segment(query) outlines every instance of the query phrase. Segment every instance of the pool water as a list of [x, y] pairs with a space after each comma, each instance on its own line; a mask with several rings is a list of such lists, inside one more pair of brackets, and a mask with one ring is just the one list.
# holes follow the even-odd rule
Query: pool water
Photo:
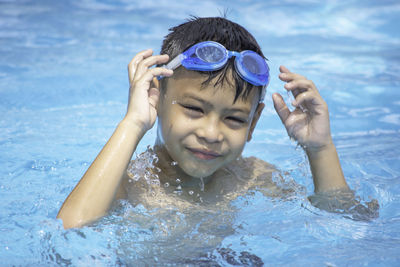
[[[237, 265], [258, 266], [398, 266], [400, 262], [400, 55], [399, 44], [400, 4], [395, 1], [282, 1], [187, 1], [178, 4], [167, 1], [120, 1], [95, 0], [73, 1], [0, 1], [0, 265], [35, 266], [85, 266], [89, 265], [104, 266], [175, 266], [233, 266]], [[128, 90], [127, 65], [135, 53], [146, 48], [158, 50], [169, 27], [182, 23], [189, 15], [216, 16], [226, 12], [228, 18], [241, 24], [255, 35], [269, 61], [272, 76], [266, 99], [266, 107], [252, 141], [245, 147], [244, 156], [256, 156], [275, 165], [282, 171], [283, 185], [297, 190], [285, 198], [272, 198], [255, 189], [233, 200], [216, 214], [212, 207], [196, 210], [195, 216], [189, 216], [189, 211], [172, 206], [159, 210], [150, 210], [141, 205], [135, 207], [123, 201], [106, 217], [92, 225], [81, 229], [64, 230], [61, 221], [55, 218], [62, 203], [110, 136], [126, 110]], [[280, 64], [315, 81], [330, 109], [332, 133], [347, 181], [362, 202], [376, 199], [380, 205], [379, 216], [370, 220], [355, 220], [344, 214], [330, 213], [312, 206], [306, 198], [313, 193], [312, 180], [304, 153], [287, 136], [272, 106], [271, 93], [278, 92], [285, 94], [282, 83], [277, 77]], [[143, 139], [138, 148], [140, 153], [155, 141], [154, 128]]]

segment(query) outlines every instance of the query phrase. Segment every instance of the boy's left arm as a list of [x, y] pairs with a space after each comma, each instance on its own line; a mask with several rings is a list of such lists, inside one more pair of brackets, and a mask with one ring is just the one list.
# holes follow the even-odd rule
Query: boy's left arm
[[294, 97], [292, 104], [296, 109], [290, 111], [280, 94], [274, 92], [273, 97], [274, 106], [290, 137], [296, 140], [305, 150], [309, 160], [314, 183], [315, 193], [319, 193], [340, 190], [348, 190], [348, 186], [345, 180], [341, 167], [336, 149], [331, 137], [328, 108], [326, 103], [322, 98], [313, 82], [298, 74], [290, 72], [286, 67], [281, 66], [279, 78], [287, 84], [283, 85], [286, 90], [291, 91]]

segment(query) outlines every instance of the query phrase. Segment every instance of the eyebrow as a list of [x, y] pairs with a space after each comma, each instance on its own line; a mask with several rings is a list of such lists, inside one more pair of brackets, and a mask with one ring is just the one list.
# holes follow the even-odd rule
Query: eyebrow
[[[185, 98], [190, 98], [200, 102], [208, 107], [213, 107], [213, 105], [209, 102], [203, 99], [196, 95], [189, 93], [184, 93], [182, 97]], [[241, 112], [246, 114], [250, 114], [250, 109], [246, 108], [237, 108], [233, 107], [235, 108], [230, 108], [224, 109], [224, 111], [237, 112]]]

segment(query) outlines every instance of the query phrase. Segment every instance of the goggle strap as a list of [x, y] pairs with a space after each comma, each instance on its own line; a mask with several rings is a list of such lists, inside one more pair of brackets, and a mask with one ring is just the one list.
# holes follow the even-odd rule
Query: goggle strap
[[181, 64], [182, 60], [186, 59], [184, 58], [186, 57], [182, 54], [180, 54], [172, 60], [166, 65], [165, 64], [165, 68], [172, 70], [174, 70], [178, 68]]
[[267, 86], [266, 85], [262, 87], [260, 98], [259, 103], [262, 103], [264, 101], [266, 93], [266, 88]]

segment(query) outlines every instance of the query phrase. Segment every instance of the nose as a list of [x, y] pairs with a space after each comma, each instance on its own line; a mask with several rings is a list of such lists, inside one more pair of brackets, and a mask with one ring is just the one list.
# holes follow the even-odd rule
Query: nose
[[215, 116], [210, 116], [209, 118], [202, 121], [202, 125], [197, 129], [197, 135], [198, 137], [203, 139], [209, 143], [215, 143], [222, 142], [224, 137], [222, 132], [220, 128], [220, 124], [219, 119]]

